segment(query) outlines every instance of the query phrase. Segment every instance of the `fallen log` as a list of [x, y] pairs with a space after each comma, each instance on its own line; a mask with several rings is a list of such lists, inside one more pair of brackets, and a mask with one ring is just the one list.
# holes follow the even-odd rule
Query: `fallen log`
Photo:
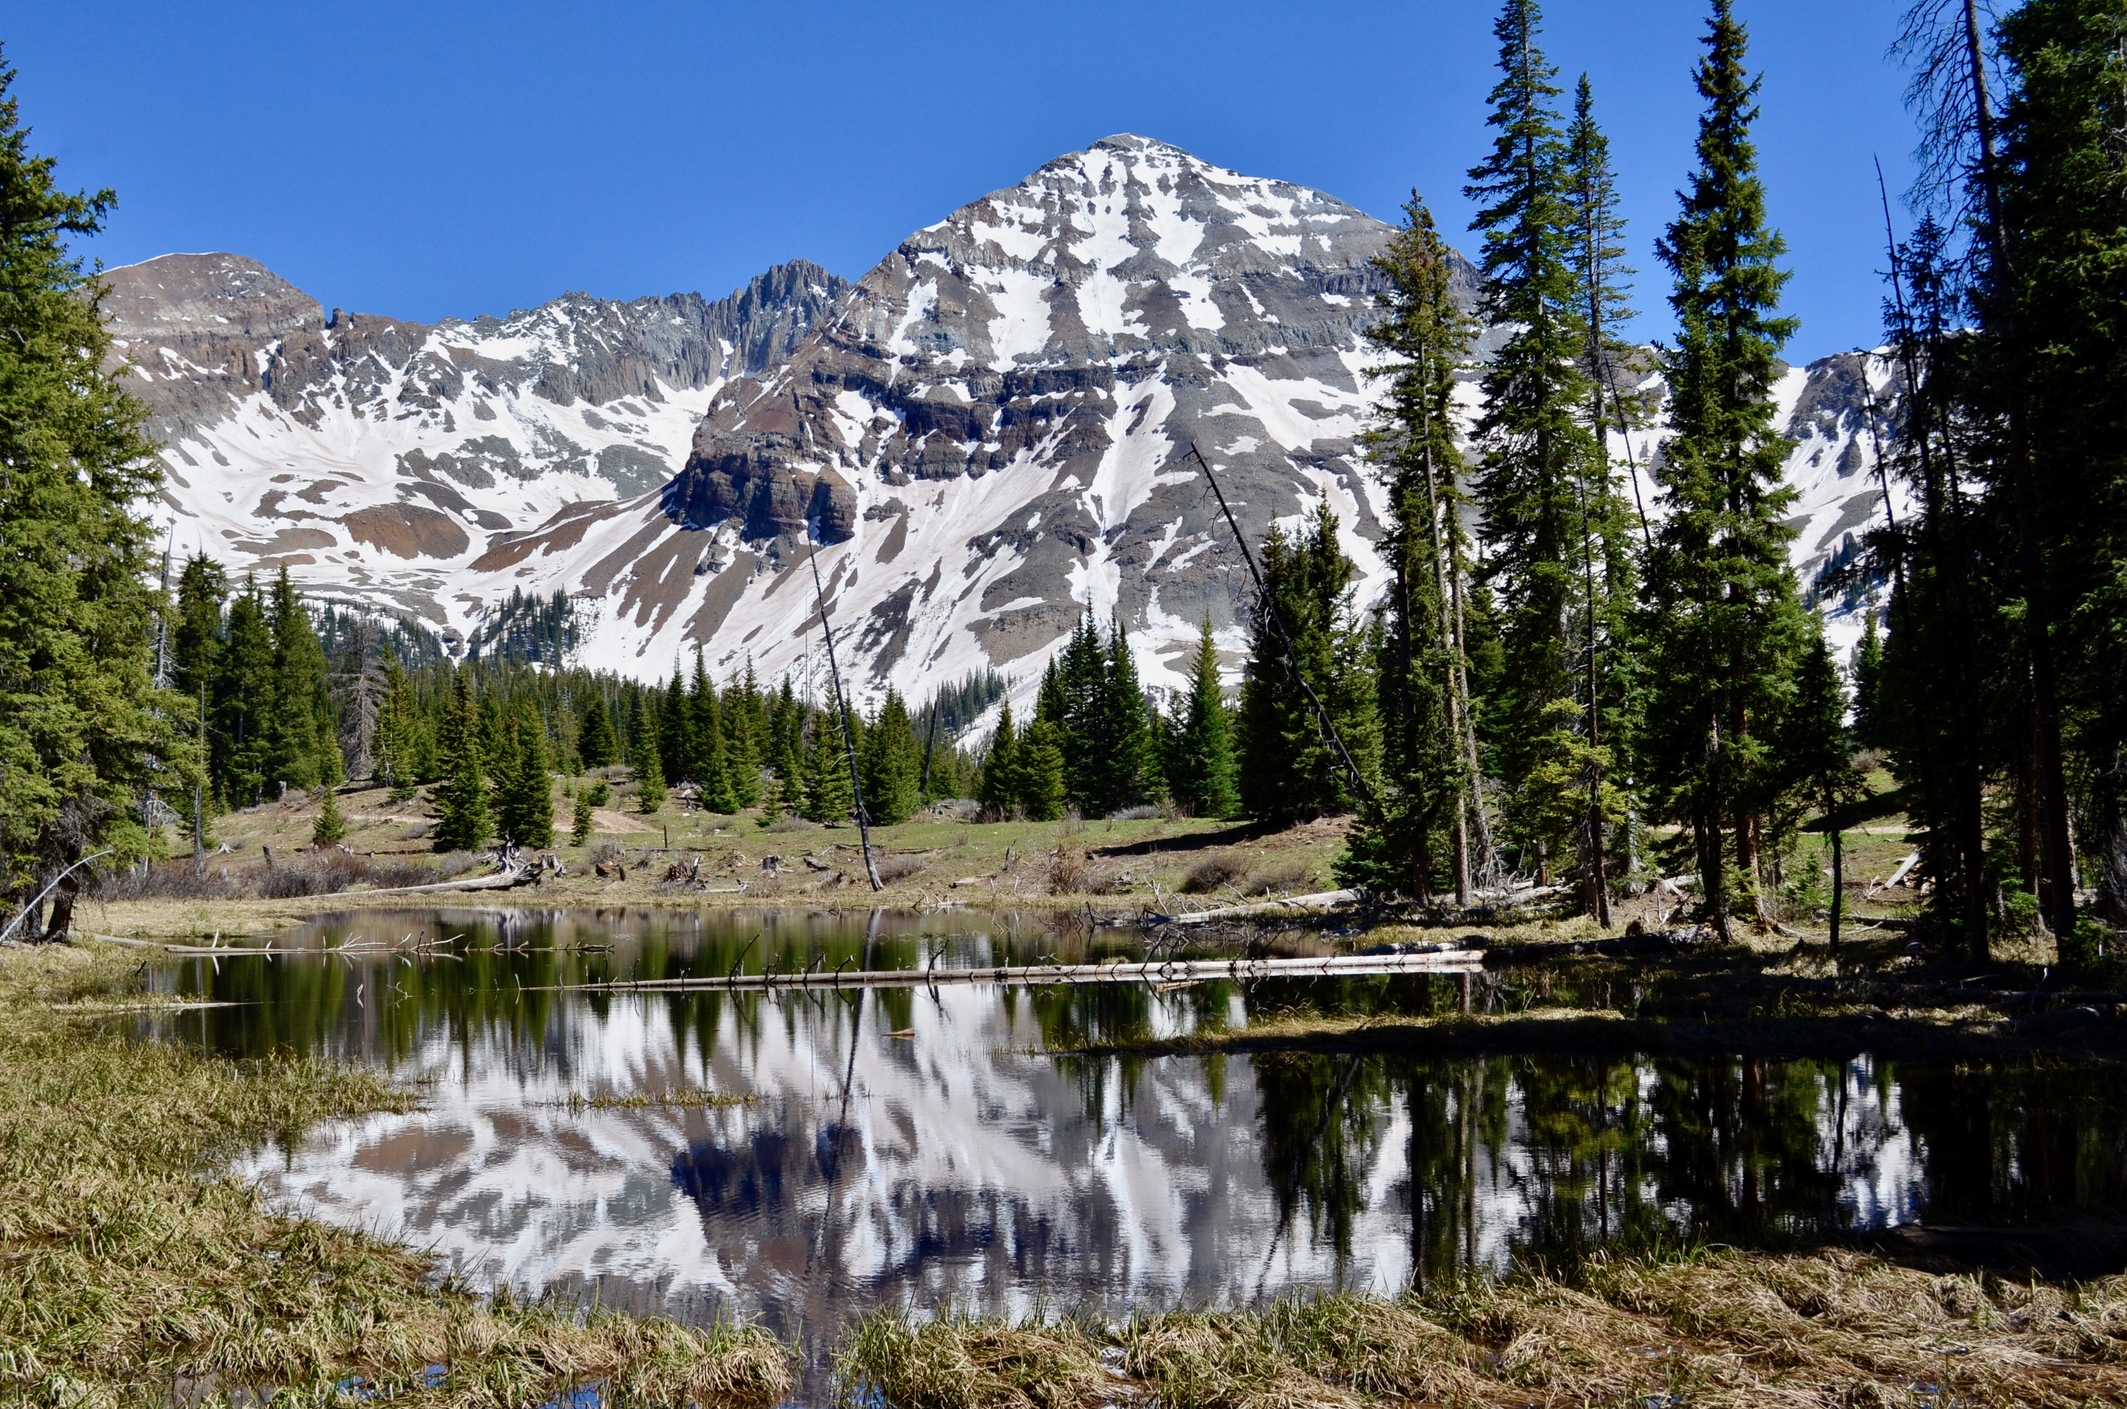
[[1248, 981], [1272, 978], [1321, 978], [1369, 976], [1415, 972], [1473, 972], [1483, 967], [1483, 950], [1447, 949], [1411, 953], [1330, 956], [1318, 958], [1242, 958], [1207, 960], [1171, 960], [1068, 965], [1047, 965], [834, 972], [804, 971], [675, 979], [628, 980], [555, 985], [531, 991], [583, 991], [665, 993], [695, 991], [765, 991], [778, 989], [921, 988], [947, 984], [995, 983], [1013, 985], [1118, 983], [1177, 984], [1226, 979]]
[[1149, 923], [1190, 925], [1228, 919], [1291, 913], [1318, 913], [1358, 902], [1359, 893], [1348, 888], [1228, 906], [1208, 910], [1163, 916], [1150, 917]]

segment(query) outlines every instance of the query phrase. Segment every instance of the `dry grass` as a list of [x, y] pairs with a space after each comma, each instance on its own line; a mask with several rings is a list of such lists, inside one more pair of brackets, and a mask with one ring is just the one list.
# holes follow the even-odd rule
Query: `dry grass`
[[428, 1259], [362, 1235], [272, 1213], [252, 1189], [211, 1172], [227, 1152], [271, 1139], [290, 1141], [314, 1121], [409, 1105], [413, 1097], [366, 1074], [298, 1058], [242, 1063], [203, 1058], [175, 1045], [132, 1041], [93, 1022], [94, 1010], [128, 995], [137, 955], [0, 950], [0, 1398], [28, 1404], [100, 1405], [281, 1392], [293, 1402], [351, 1402], [373, 1392], [436, 1405], [528, 1405], [595, 1382], [609, 1403], [697, 1403], [767, 1409], [791, 1386], [787, 1354], [759, 1330], [707, 1330], [433, 1288]]
[[1053, 895], [1068, 897], [1086, 892], [1089, 875], [1088, 859], [1083, 848], [1066, 842], [1057, 846], [1048, 858], [1047, 879], [1049, 892]]
[[2127, 1403], [2127, 1278], [2074, 1289], [1936, 1275], [1845, 1252], [1778, 1257], [1719, 1251], [1674, 1259], [1596, 1258], [1571, 1283], [1529, 1274], [1463, 1283], [1390, 1301], [1344, 1295], [1292, 1298], [1249, 1312], [1176, 1311], [1105, 1329], [1073, 1322], [1004, 1324], [872, 1318], [852, 1337], [841, 1363], [846, 1380], [898, 1409], [1079, 1409], [1131, 1400], [1176, 1409], [1293, 1409], [1371, 1405], [1533, 1405], [1851, 1406], [1862, 1405], [2060, 1406]]
[[948, 1316], [926, 1321], [881, 1314], [860, 1322], [837, 1358], [844, 1380], [871, 1387], [894, 1409], [1087, 1409], [1108, 1399], [1112, 1384], [1100, 1361], [1099, 1346], [1087, 1328], [1071, 1323], [969, 1321]]

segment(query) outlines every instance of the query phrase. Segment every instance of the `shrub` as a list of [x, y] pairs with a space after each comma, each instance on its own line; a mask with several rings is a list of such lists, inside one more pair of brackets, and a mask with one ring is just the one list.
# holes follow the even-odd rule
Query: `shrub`
[[914, 856], [902, 855], [876, 855], [874, 859], [882, 884], [892, 884], [919, 874], [926, 869], [926, 863]]
[[1189, 868], [1179, 889], [1185, 894], [1201, 894], [1214, 892], [1235, 884], [1244, 876], [1246, 869], [1241, 859], [1230, 854], [1214, 854], [1200, 859]]
[[1312, 887], [1314, 879], [1311, 869], [1305, 862], [1288, 861], [1271, 865], [1251, 873], [1242, 889], [1250, 895], [1271, 895], [1306, 891]]
[[1078, 894], [1084, 890], [1088, 872], [1087, 857], [1082, 849], [1068, 845], [1060, 845], [1051, 853], [1048, 871], [1048, 886], [1052, 894], [1063, 895]]

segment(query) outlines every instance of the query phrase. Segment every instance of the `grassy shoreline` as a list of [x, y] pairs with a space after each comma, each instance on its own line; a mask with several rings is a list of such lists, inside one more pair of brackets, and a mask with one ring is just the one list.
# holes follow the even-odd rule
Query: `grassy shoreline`
[[215, 1171], [228, 1154], [330, 1119], [411, 1107], [415, 1096], [363, 1072], [299, 1058], [244, 1062], [202, 1057], [175, 1045], [130, 1040], [106, 1020], [114, 1003], [138, 1006], [134, 952], [17, 948], [0, 952], [0, 1397], [27, 1404], [80, 1405], [224, 1401], [235, 1393], [283, 1395], [292, 1403], [352, 1403], [368, 1393], [439, 1405], [530, 1406], [596, 1381], [612, 1404], [702, 1403], [756, 1409], [777, 1404], [792, 1383], [786, 1351], [759, 1330], [688, 1327], [475, 1294], [435, 1282], [429, 1260], [407, 1248], [269, 1209], [256, 1191]]
[[[411, 1107], [417, 1096], [360, 1071], [296, 1059], [237, 1062], [127, 1038], [110, 1019], [144, 1010], [136, 952], [94, 947], [0, 950], [0, 1380], [17, 1402], [60, 1405], [217, 1400], [237, 1391], [279, 1393], [293, 1403], [351, 1402], [366, 1394], [448, 1405], [534, 1405], [590, 1384], [611, 1404], [682, 1403], [768, 1409], [794, 1386], [791, 1354], [757, 1329], [697, 1329], [436, 1285], [426, 1258], [370, 1236], [275, 1212], [252, 1190], [215, 1172], [226, 1153], [336, 1118]], [[1308, 1296], [1241, 1312], [1171, 1311], [1119, 1325], [866, 1321], [842, 1340], [837, 1361], [852, 1392], [897, 1409], [1084, 1409], [1123, 1402], [1209, 1409], [1428, 1403], [1482, 1405], [1646, 1402], [1705, 1404], [2070, 1404], [2127, 1402], [2127, 1277], [2075, 1285], [1916, 1270], [1858, 1251], [1773, 1254], [1716, 1250], [1648, 1257], [1598, 1255], [1570, 1275], [1473, 1278], [1395, 1298]], [[1333, 1021], [1295, 1016], [1245, 1040], [1320, 1043], [1411, 1028], [1408, 1018], [1332, 1032]], [[1584, 1014], [1424, 1020], [1489, 1036], [1588, 1022]]]
[[1070, 1321], [1024, 1324], [871, 1318], [857, 1330], [842, 1358], [843, 1373], [899, 1409], [1088, 1409], [1121, 1401], [1203, 1409], [1370, 1405], [2053, 1406], [2116, 1404], [2127, 1398], [2127, 1278], [2069, 1288], [1971, 1275], [1934, 1275], [1849, 1251], [1777, 1256], [1708, 1250], [1664, 1258], [1595, 1257], [1569, 1280], [1533, 1274], [1461, 1281], [1390, 1300], [1348, 1295], [1291, 1298], [1252, 1312], [1175, 1311], [1111, 1327]]

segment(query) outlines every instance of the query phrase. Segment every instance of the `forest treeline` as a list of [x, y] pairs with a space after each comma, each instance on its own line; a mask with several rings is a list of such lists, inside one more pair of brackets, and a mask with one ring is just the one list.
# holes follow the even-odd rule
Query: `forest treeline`
[[[2093, 958], [2127, 917], [2127, 401], [2119, 310], [2127, 305], [2126, 0], [2029, 0], [1992, 19], [1966, 0], [1919, 0], [1897, 45], [1923, 141], [1905, 236], [1886, 232], [1885, 347], [1869, 361], [1865, 419], [1885, 520], [1815, 583], [1797, 581], [1773, 387], [1796, 322], [1781, 311], [1786, 246], [1769, 222], [1753, 137], [1760, 92], [1731, 3], [1713, 0], [1693, 78], [1703, 109], [1676, 211], [1653, 244], [1675, 332], [1653, 349], [1624, 342], [1634, 297], [1615, 176], [1590, 81], [1560, 82], [1533, 0], [1505, 0], [1486, 152], [1468, 175], [1480, 286], [1474, 309], [1457, 304], [1452, 256], [1419, 194], [1383, 254], [1374, 345], [1382, 408], [1365, 446], [1388, 495], [1388, 592], [1365, 604], [1326, 508], [1249, 546], [1260, 567], [1239, 691], [1229, 700], [1208, 622], [1184, 690], [1149, 699], [1121, 623], [1088, 620], [983, 739], [962, 732], [998, 704], [1009, 683], [984, 673], [912, 706], [892, 693], [860, 715], [826, 681], [714, 679], [698, 657], [658, 685], [571, 669], [567, 602], [515, 599], [454, 660], [418, 629], [303, 602], [284, 578], [238, 583], [196, 558], [165, 595], [141, 505], [156, 481], [139, 409], [105, 376], [95, 279], [69, 244], [97, 232], [113, 196], [62, 192], [0, 87], [0, 615], [0, 887], [19, 904], [86, 855], [143, 856], [156, 822], [354, 777], [430, 792], [440, 845], [543, 840], [554, 828], [541, 778], [616, 767], [638, 808], [677, 788], [710, 809], [845, 820], [858, 785], [873, 820], [899, 820], [931, 797], [970, 797], [993, 816], [1103, 815], [1151, 804], [1275, 823], [1340, 812], [1354, 816], [1340, 875], [1378, 895], [1465, 902], [1513, 875], [1564, 884], [1601, 919], [1618, 888], [1686, 874], [1715, 929], [1829, 901], [1814, 829], [1863, 800], [1872, 769], [1888, 769], [1920, 850], [1937, 938], [1978, 955], [2003, 926], [2043, 925], [2073, 963]], [[1854, 659], [1834, 660], [1811, 600], [1865, 602], [1868, 626]], [[1473, 418], [1456, 392], [1469, 379], [1483, 392]]]

